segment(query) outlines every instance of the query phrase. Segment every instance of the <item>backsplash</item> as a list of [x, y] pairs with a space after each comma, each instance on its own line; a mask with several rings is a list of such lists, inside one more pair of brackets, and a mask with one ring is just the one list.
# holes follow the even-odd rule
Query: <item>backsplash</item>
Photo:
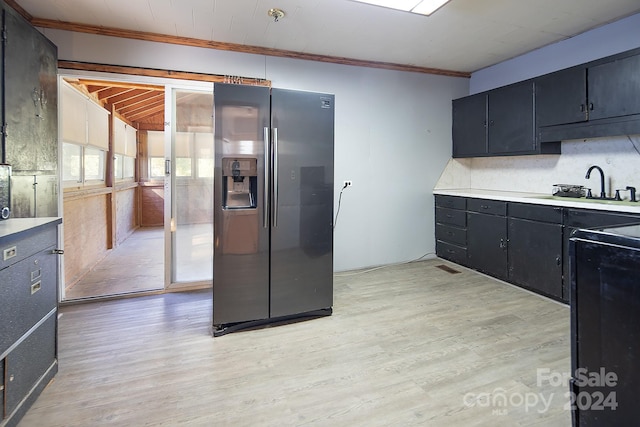
[[600, 192], [600, 178], [597, 172], [592, 174], [590, 179], [585, 179], [586, 170], [592, 165], [598, 165], [603, 169], [605, 176], [605, 186], [608, 194], [613, 195], [615, 189], [623, 188], [629, 185], [636, 187], [640, 192], [640, 135], [581, 140], [562, 141], [562, 155], [511, 156], [463, 159], [450, 159], [435, 188], [440, 189], [461, 189], [465, 188], [543, 193], [551, 194], [553, 185], [558, 183], [582, 185], [593, 190], [594, 195]]

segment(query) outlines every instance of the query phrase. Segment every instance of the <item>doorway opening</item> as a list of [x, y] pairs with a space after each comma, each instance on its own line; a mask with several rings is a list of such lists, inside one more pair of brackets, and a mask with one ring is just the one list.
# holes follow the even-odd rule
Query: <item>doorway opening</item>
[[213, 177], [213, 92], [211, 83], [165, 81], [158, 79], [129, 76], [107, 77], [73, 73], [59, 75], [59, 94], [61, 162], [63, 189], [61, 196], [65, 256], [62, 264], [61, 301], [66, 302], [163, 292], [168, 290], [210, 287], [212, 283], [213, 224], [212, 203]]

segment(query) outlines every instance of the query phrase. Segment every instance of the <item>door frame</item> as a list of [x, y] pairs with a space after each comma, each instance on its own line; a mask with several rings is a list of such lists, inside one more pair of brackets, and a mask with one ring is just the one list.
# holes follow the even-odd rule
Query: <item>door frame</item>
[[[171, 145], [171, 134], [167, 131], [167, 117], [174, 113], [172, 104], [174, 89], [209, 91], [213, 94], [213, 81], [218, 80], [218, 76], [211, 76], [210, 81], [204, 80], [184, 80], [168, 77], [158, 77], [136, 74], [136, 68], [131, 68], [131, 74], [86, 70], [88, 69], [69, 69], [60, 67], [57, 73], [57, 79], [65, 77], [74, 78], [83, 78], [99, 80], [161, 85], [165, 86], [165, 149], [167, 142]], [[176, 290], [184, 290], [211, 287], [211, 282], [185, 283], [172, 283], [172, 243], [171, 238], [167, 238], [167, 212], [171, 220], [171, 212], [165, 209], [164, 232], [164, 241], [165, 274], [162, 292], [168, 292]], [[63, 257], [59, 257], [58, 272], [59, 285], [58, 294], [59, 302], [66, 302], [64, 261]], [[59, 187], [58, 192], [58, 212], [62, 217], [64, 206], [64, 195], [62, 181], [62, 149], [59, 149], [58, 163], [60, 167], [58, 169]], [[63, 223], [58, 226], [59, 246], [64, 251], [64, 227]], [[58, 145], [62, 144], [61, 131], [62, 126], [58, 125]], [[171, 196], [171, 183], [166, 182], [171, 180], [165, 179], [165, 189], [169, 188], [169, 196]], [[126, 67], [117, 67], [122, 71], [126, 71]], [[170, 198], [165, 196], [165, 205]], [[104, 298], [113, 298], [112, 294]], [[156, 294], [159, 291], [148, 291]], [[165, 160], [167, 160], [167, 152], [165, 152]], [[148, 292], [140, 292], [144, 294]]]

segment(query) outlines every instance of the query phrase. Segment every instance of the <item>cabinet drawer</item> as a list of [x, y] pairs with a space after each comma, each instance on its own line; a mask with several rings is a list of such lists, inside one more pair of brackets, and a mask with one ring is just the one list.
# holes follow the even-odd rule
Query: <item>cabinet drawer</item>
[[507, 202], [501, 201], [482, 199], [467, 199], [467, 207], [468, 211], [483, 213], [488, 214], [505, 216], [507, 209]]
[[463, 197], [452, 196], [440, 195], [435, 195], [435, 206], [447, 208], [451, 209], [466, 210], [466, 199]]
[[530, 204], [516, 203], [509, 203], [509, 217], [558, 224], [562, 224], [562, 208], [560, 207]]
[[0, 302], [2, 306], [0, 310], [0, 354], [4, 353], [9, 347], [48, 313], [57, 306], [57, 256], [51, 253], [52, 248], [41, 252], [17, 263], [9, 268], [0, 271]]
[[54, 364], [56, 357], [56, 313], [53, 313], [36, 329], [19, 344], [6, 358], [6, 383], [5, 396], [6, 414], [11, 414], [21, 403], [48, 370]]
[[436, 254], [440, 257], [451, 261], [459, 264], [466, 265], [467, 263], [467, 252], [466, 248], [461, 247], [438, 240], [436, 243]]
[[459, 246], [466, 247], [466, 229], [459, 228], [445, 225], [441, 224], [436, 224], [436, 239], [446, 242], [455, 244]]
[[462, 210], [457, 210], [445, 208], [436, 207], [436, 222], [439, 223], [461, 227], [463, 228], [466, 227], [466, 212]]
[[44, 248], [57, 245], [57, 227], [48, 227], [47, 229], [29, 236], [12, 240], [7, 239], [0, 247], [0, 270], [1, 270], [22, 260], [38, 252]]

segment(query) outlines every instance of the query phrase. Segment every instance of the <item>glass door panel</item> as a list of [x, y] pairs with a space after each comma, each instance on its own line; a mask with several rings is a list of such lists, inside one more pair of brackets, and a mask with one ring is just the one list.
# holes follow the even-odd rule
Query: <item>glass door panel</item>
[[211, 283], [213, 278], [213, 167], [214, 151], [213, 124], [213, 90], [173, 89], [172, 98], [171, 143], [172, 147], [171, 230], [171, 283]]

